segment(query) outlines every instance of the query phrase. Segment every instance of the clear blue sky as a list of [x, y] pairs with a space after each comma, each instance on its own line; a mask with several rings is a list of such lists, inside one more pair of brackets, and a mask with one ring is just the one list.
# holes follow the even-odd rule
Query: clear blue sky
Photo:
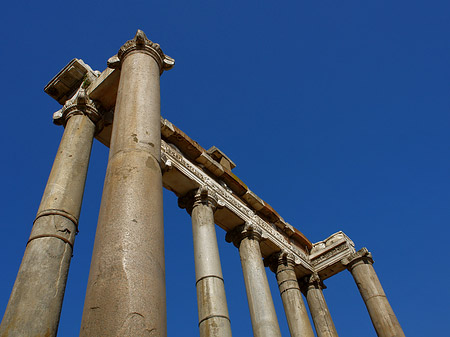
[[[109, 57], [140, 28], [177, 61], [175, 67], [161, 78], [162, 114], [205, 148], [215, 145], [227, 154], [238, 166], [233, 170], [252, 190], [275, 208], [285, 220], [299, 229], [314, 243], [341, 229], [350, 236], [358, 249], [365, 246], [373, 253], [376, 270], [406, 335], [410, 337], [443, 336], [448, 327], [450, 291], [448, 286], [449, 180], [450, 3], [446, 1], [323, 1], [144, 1], [108, 2], [14, 1], [4, 4], [0, 16], [2, 75], [1, 87], [2, 117], [0, 137], [2, 145], [0, 254], [2, 258], [2, 276], [0, 280], [0, 312], [5, 309], [63, 129], [52, 124], [52, 113], [61, 107], [43, 92], [44, 85], [72, 58], [81, 58], [94, 69], [104, 70]], [[171, 337], [198, 336], [191, 226], [188, 213], [178, 208], [175, 196], [165, 191], [165, 220], [168, 315], [168, 332]], [[78, 336], [85, 290], [107, 158], [107, 149], [96, 141], [93, 150], [81, 218], [65, 298], [59, 332], [62, 337]], [[325, 295], [338, 332], [345, 337], [377, 336], [350, 273], [345, 272], [327, 281]], [[235, 247], [224, 242], [224, 231], [217, 230], [234, 337], [251, 336], [251, 328], [238, 252]], [[283, 336], [289, 336], [274, 276], [268, 271]]]

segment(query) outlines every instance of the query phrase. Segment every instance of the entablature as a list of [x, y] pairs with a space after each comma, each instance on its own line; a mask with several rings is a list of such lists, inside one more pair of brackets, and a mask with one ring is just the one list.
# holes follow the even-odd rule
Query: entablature
[[[241, 225], [251, 225], [262, 232], [261, 250], [263, 257], [268, 257], [278, 252], [292, 255], [295, 262], [295, 271], [299, 278], [316, 272], [324, 280], [346, 268], [340, 261], [355, 252], [353, 242], [342, 232], [336, 233], [324, 240], [313, 244], [297, 229], [286, 222], [272, 207], [253, 192], [231, 171], [236, 165], [221, 151], [215, 147], [206, 150], [182, 131], [166, 119], [161, 118], [161, 163], [163, 182], [164, 187], [172, 191], [179, 197], [198, 187], [207, 188], [216, 193], [218, 200], [218, 206], [214, 216], [216, 224], [228, 232]], [[86, 90], [87, 96], [101, 106], [104, 111], [109, 111], [104, 116], [103, 128], [96, 134], [96, 138], [109, 148], [113, 121], [113, 112], [117, 94], [120, 76], [120, 68], [108, 68], [100, 74], [91, 70], [86, 65], [85, 72], [96, 76], [90, 76], [90, 84]], [[79, 79], [72, 84], [78, 87], [66, 89], [67, 93], [76, 92], [80, 85]], [[55, 78], [69, 68], [69, 63]], [[61, 98], [50, 95], [61, 103]], [[68, 93], [65, 98], [70, 99]]]

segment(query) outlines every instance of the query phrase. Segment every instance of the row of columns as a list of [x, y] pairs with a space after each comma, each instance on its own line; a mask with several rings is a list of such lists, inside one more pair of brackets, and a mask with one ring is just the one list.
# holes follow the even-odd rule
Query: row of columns
[[[132, 336], [151, 335], [166, 336], [165, 282], [163, 237], [162, 178], [160, 166], [160, 107], [159, 78], [163, 71], [173, 67], [173, 60], [165, 55], [158, 45], [149, 40], [141, 30], [133, 39], [124, 44], [110, 65], [121, 68], [109, 157], [80, 332], [82, 336]], [[67, 276], [71, 259], [93, 139], [102, 117], [97, 106], [81, 88], [56, 116], [56, 122], [66, 126], [32, 230], [0, 329], [0, 336], [56, 336]], [[192, 216], [200, 336], [231, 336], [231, 329], [215, 231], [214, 212], [217, 202], [215, 195], [203, 187], [181, 198], [179, 202]], [[276, 275], [290, 330], [292, 336], [314, 336], [300, 290], [305, 294], [318, 336], [337, 336], [322, 293], [323, 285], [315, 274], [299, 285], [294, 269], [292, 256], [282, 253], [274, 256], [270, 264]], [[250, 224], [244, 224], [227, 233], [226, 240], [233, 243], [239, 250], [254, 334], [257, 337], [281, 337], [260, 249], [262, 233]], [[366, 250], [343, 261], [353, 275], [364, 300], [378, 335], [383, 337], [404, 336], [373, 269], [371, 256]]]
[[[203, 187], [187, 194], [179, 199], [179, 206], [186, 209], [192, 218], [199, 323], [200, 337], [221, 336], [219, 337], [231, 336], [231, 331], [216, 237], [214, 219], [214, 211], [217, 206], [217, 199], [214, 193]], [[338, 336], [323, 294], [325, 287], [317, 272], [298, 281], [294, 268], [295, 262], [292, 255], [281, 252], [273, 255], [264, 261], [275, 273], [289, 328], [292, 337], [315, 337], [303, 299], [302, 292], [306, 298], [318, 337], [334, 337]], [[226, 234], [226, 241], [234, 244], [239, 249], [254, 337], [281, 337], [279, 326], [265, 270], [260, 248], [262, 233], [250, 224], [243, 224]], [[372, 265], [373, 261], [370, 253], [364, 248], [341, 261], [352, 274], [368, 310], [378, 336], [385, 337], [398, 337], [405, 336], [388, 302]]]

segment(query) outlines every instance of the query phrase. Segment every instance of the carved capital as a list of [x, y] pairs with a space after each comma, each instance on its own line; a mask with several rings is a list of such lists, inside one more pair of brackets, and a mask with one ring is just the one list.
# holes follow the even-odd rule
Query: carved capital
[[205, 186], [203, 186], [198, 189], [192, 190], [183, 196], [178, 199], [178, 206], [183, 209], [186, 209], [189, 214], [191, 214], [194, 208], [199, 205], [206, 205], [212, 208], [213, 212], [219, 204], [216, 193], [215, 193]]
[[294, 255], [285, 251], [281, 251], [276, 253], [275, 253], [268, 257], [264, 259], [264, 264], [265, 266], [270, 268], [272, 272], [276, 273], [279, 266], [283, 265], [287, 267], [293, 268], [296, 264], [296, 263]]
[[327, 288], [317, 273], [313, 273], [313, 274], [306, 276], [299, 280], [298, 279], [300, 287], [300, 288], [302, 292], [306, 296], [308, 289], [313, 288], [320, 289], [322, 290]]
[[349, 255], [341, 260], [342, 264], [347, 267], [347, 269], [351, 271], [351, 270], [358, 262], [368, 264], [373, 264], [374, 262], [372, 256], [372, 255], [368, 250], [368, 249], [364, 247], [358, 251]]
[[160, 75], [165, 70], [169, 70], [175, 65], [175, 60], [169, 56], [164, 54], [159, 45], [159, 44], [153, 42], [147, 38], [145, 34], [142, 30], [138, 30], [134, 38], [128, 41], [121, 47], [116, 55], [112, 57], [108, 60], [108, 67], [113, 68], [119, 68], [126, 56], [135, 51], [146, 53], [152, 57], [158, 64], [160, 68]]
[[89, 97], [86, 93], [85, 89], [80, 88], [76, 93], [71, 99], [67, 100], [62, 109], [59, 110], [53, 114], [53, 120], [54, 124], [59, 125], [65, 125], [70, 118], [75, 115], [85, 115], [96, 125], [97, 129], [101, 128], [102, 115], [99, 111], [99, 106], [92, 100]]
[[246, 223], [236, 227], [232, 230], [227, 233], [225, 238], [228, 243], [232, 242], [238, 249], [241, 242], [244, 238], [248, 238], [256, 240], [259, 242], [262, 240], [263, 236], [262, 231], [251, 223]]

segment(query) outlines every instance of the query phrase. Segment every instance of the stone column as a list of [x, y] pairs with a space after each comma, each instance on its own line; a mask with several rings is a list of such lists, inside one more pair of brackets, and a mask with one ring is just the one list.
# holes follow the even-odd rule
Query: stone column
[[313, 275], [306, 277], [301, 287], [304, 294], [305, 294], [316, 331], [318, 337], [337, 337], [338, 335], [325, 300], [322, 290], [326, 288], [323, 283], [319, 278], [317, 274], [313, 274]]
[[192, 218], [192, 222], [197, 295], [199, 323], [200, 337], [232, 337], [230, 322], [227, 305], [223, 277], [221, 267], [216, 235], [214, 219], [214, 210], [217, 204], [216, 196], [206, 188], [192, 191], [185, 196], [179, 199], [179, 207], [186, 208]]
[[121, 67], [120, 81], [118, 89], [108, 163], [84, 307], [80, 336], [166, 336], [166, 314], [163, 215], [162, 176], [160, 166], [160, 76], [164, 70], [170, 69], [173, 64], [173, 60], [164, 55], [158, 44], [151, 42], [140, 29], [134, 39], [127, 42], [120, 48], [117, 56], [109, 60], [109, 67]]
[[253, 330], [254, 337], [281, 337], [281, 335], [273, 302], [263, 262], [259, 243], [261, 239], [261, 232], [250, 225], [244, 224], [227, 233], [226, 238], [226, 242], [232, 242], [239, 250], [243, 273], [245, 283]]
[[314, 337], [314, 333], [307, 312], [298, 283], [294, 268], [295, 262], [294, 257], [290, 254], [280, 252], [273, 255], [267, 260], [267, 264], [270, 266], [271, 270], [275, 272], [284, 308], [291, 336], [294, 337]]
[[383, 337], [403, 337], [405, 336], [399, 323], [387, 299], [379, 280], [373, 267], [373, 261], [371, 253], [365, 248], [363, 248], [347, 258], [343, 259], [342, 263], [347, 266], [353, 277], [357, 285], [366, 306], [375, 329], [378, 336]]
[[54, 114], [55, 124], [65, 124], [65, 129], [60, 144], [25, 251], [23, 259], [0, 327], [0, 336], [56, 336], [70, 262], [73, 252], [75, 236], [78, 230], [78, 223], [93, 139], [96, 127], [95, 123], [101, 119], [94, 104], [85, 94], [84, 90], [80, 89], [75, 96], [64, 105], [63, 109]]

